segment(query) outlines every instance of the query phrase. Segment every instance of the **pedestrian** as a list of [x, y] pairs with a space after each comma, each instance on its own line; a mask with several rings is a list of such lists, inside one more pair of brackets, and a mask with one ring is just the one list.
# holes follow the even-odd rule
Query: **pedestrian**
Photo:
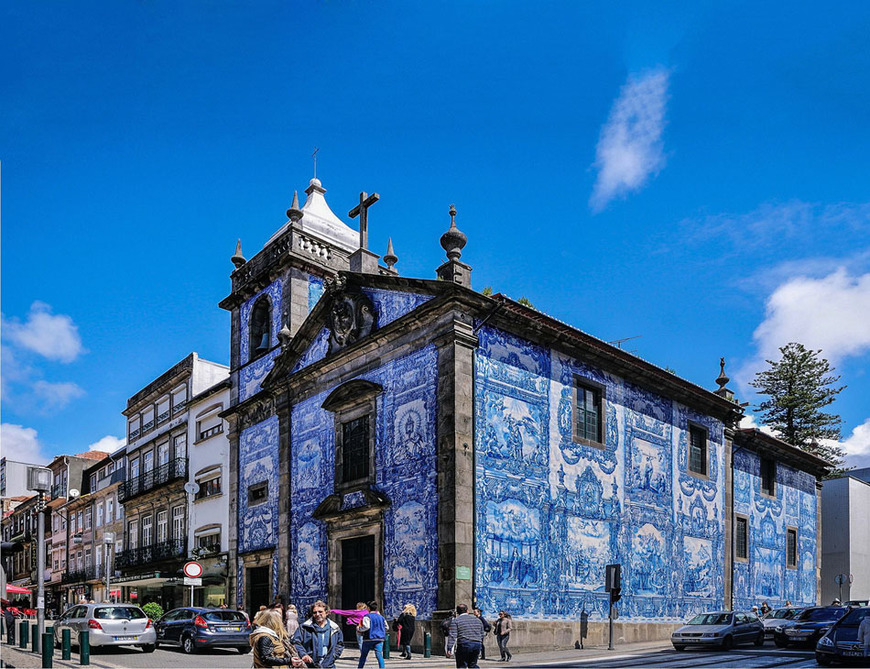
[[219, 607], [221, 609], [227, 609], [228, 607], [226, 603], [222, 601]]
[[271, 608], [279, 611], [281, 616], [282, 624], [286, 617], [286, 607], [283, 596], [277, 596], [270, 607]]
[[292, 604], [287, 604], [284, 621], [285, 627], [289, 635], [292, 637], [295, 633], [299, 626], [298, 613], [296, 606]]
[[277, 610], [267, 610], [258, 613], [254, 621], [255, 627], [249, 637], [249, 641], [253, 650], [253, 667], [257, 668], [270, 667], [304, 667], [305, 665], [299, 657], [297, 650], [290, 641]]
[[364, 667], [369, 652], [373, 650], [380, 669], [384, 669], [383, 648], [387, 632], [387, 625], [385, 619], [378, 611], [377, 602], [372, 601], [367, 604], [368, 612], [359, 623], [358, 628], [363, 637], [358, 669]]
[[762, 616], [766, 616], [771, 610], [771, 608], [768, 603], [767, 601], [764, 601], [761, 606], [760, 611]]
[[512, 627], [512, 618], [506, 611], [503, 610], [498, 612], [499, 617], [495, 624], [495, 633], [501, 656], [500, 661], [511, 661], [512, 655], [508, 648], [508, 644]]
[[786, 600], [785, 605], [787, 607], [791, 607], [792, 605], [791, 601], [790, 600]]
[[483, 625], [484, 631], [484, 639], [481, 646], [481, 650], [479, 660], [486, 660], [485, 653], [485, 638], [487, 634], [492, 630], [492, 626], [482, 615], [482, 611], [478, 608], [473, 608], [473, 614], [480, 619]]
[[444, 638], [445, 654], [448, 652], [448, 641], [450, 625], [455, 615], [455, 611], [450, 611], [449, 615], [441, 622], [441, 629]]
[[344, 650], [341, 628], [335, 623], [327, 618], [329, 609], [325, 602], [318, 600], [311, 606], [311, 616], [301, 624], [294, 634], [292, 640], [306, 667], [334, 667], [337, 660]]
[[[359, 631], [359, 626], [365, 614], [362, 614], [356, 623], [352, 622], [352, 618], [348, 615], [347, 623], [356, 625], [356, 631], [357, 647], [362, 655], [363, 641], [363, 634]], [[369, 609], [367, 604], [363, 602], [358, 602], [354, 610], [367, 613]]]
[[448, 636], [448, 648], [447, 657], [455, 656], [456, 668], [470, 667], [474, 669], [478, 668], [478, 660], [484, 636], [484, 628], [481, 620], [473, 615], [469, 614], [467, 605], [459, 604], [456, 608], [457, 615], [451, 620]]
[[835, 598], [834, 598], [832, 602], [832, 606], [840, 606], [841, 604], [841, 600], [837, 597]]
[[870, 615], [865, 615], [858, 626], [857, 641], [860, 649], [862, 649], [864, 657], [870, 657]]
[[396, 622], [397, 624], [398, 642], [402, 652], [401, 656], [405, 659], [411, 659], [411, 642], [415, 634], [416, 626], [416, 616], [417, 612], [416, 607], [411, 603], [406, 604]]

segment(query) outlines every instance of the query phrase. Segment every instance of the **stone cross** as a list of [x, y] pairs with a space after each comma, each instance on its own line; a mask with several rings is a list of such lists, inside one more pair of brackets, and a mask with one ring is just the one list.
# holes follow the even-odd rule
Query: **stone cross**
[[316, 172], [317, 162], [316, 155], [320, 148], [316, 147], [315, 147], [313, 152], [312, 155], [314, 167], [314, 175], [313, 173], [314, 178], [318, 178], [316, 176]]
[[360, 218], [360, 248], [368, 250], [367, 212], [369, 207], [379, 200], [379, 194], [373, 193], [370, 197], [366, 192], [361, 192], [359, 205], [353, 208], [348, 214], [350, 218], [355, 218], [358, 214]]

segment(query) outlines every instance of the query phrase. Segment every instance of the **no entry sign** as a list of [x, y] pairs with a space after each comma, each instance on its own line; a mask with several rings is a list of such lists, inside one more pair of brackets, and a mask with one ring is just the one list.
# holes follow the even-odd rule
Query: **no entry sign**
[[185, 564], [183, 568], [184, 573], [186, 577], [193, 578], [198, 578], [202, 576], [203, 572], [203, 568], [201, 564], [195, 561], [190, 561]]

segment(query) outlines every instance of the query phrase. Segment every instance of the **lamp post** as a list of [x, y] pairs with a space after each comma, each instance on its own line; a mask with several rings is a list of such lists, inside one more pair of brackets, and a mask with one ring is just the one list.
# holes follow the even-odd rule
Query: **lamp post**
[[104, 532], [103, 536], [103, 540], [105, 544], [106, 558], [105, 562], [106, 566], [106, 571], [105, 582], [107, 602], [111, 602], [111, 589], [110, 584], [111, 580], [112, 566], [111, 550], [114, 543], [115, 537], [114, 533], [110, 532]]
[[52, 470], [42, 467], [27, 467], [28, 490], [38, 493], [37, 515], [37, 620], [38, 638], [42, 638], [45, 628], [44, 582], [45, 562], [45, 533], [44, 520], [45, 494], [51, 491], [52, 477]]

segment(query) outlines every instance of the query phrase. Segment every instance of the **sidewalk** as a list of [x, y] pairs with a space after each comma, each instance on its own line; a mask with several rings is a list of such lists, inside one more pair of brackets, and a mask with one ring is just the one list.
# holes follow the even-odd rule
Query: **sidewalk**
[[[510, 663], [500, 663], [496, 657], [480, 661], [481, 667], [515, 667], [538, 666], [575, 661], [579, 664], [600, 657], [615, 657], [637, 652], [670, 648], [670, 642], [619, 644], [614, 651], [608, 651], [606, 646], [587, 647], [583, 650], [569, 649], [530, 653], [523, 653], [518, 649], [513, 649], [514, 657]], [[3, 643], [0, 649], [0, 657], [6, 666], [24, 669], [41, 669], [41, 659], [39, 655]], [[455, 667], [455, 662], [438, 655], [428, 658], [415, 654], [412, 660], [402, 660], [393, 650], [394, 656], [384, 661], [386, 665], [395, 669], [418, 667], [429, 669], [446, 669]], [[100, 669], [114, 669], [122, 665], [123, 656], [106, 656], [92, 653], [90, 666]], [[338, 667], [349, 669], [357, 665], [359, 655], [356, 649], [348, 649], [338, 663]], [[60, 660], [60, 651], [55, 651], [53, 667], [69, 668], [80, 667], [78, 656], [74, 651], [70, 661]], [[148, 666], [161, 669], [168, 658], [159, 654], [150, 656], [154, 660]], [[185, 656], [172, 653], [172, 667], [183, 669]], [[377, 668], [376, 659], [370, 654], [366, 666]], [[237, 656], [239, 660], [245, 657], [243, 666], [250, 667], [250, 656]], [[227, 656], [227, 667], [230, 660], [237, 660], [236, 656]], [[223, 659], [217, 656], [209, 656], [215, 660]], [[215, 662], [215, 669], [219, 669], [219, 663]], [[135, 666], [141, 666], [141, 659]]]

